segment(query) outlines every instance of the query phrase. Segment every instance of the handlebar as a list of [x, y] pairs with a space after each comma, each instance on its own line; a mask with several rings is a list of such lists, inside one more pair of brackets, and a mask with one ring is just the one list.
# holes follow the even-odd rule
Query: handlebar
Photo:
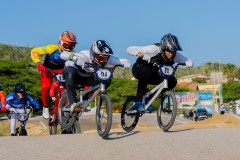
[[[176, 65], [174, 66], [174, 70], [175, 72], [178, 67], [179, 66], [186, 66], [186, 63], [176, 63]], [[155, 66], [159, 68], [160, 68], [161, 65], [157, 63], [153, 63], [153, 66]]]

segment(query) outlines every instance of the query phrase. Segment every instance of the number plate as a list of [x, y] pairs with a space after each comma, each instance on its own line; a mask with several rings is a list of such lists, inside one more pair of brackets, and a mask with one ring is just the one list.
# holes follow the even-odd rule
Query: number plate
[[174, 75], [175, 74], [174, 71], [175, 73], [173, 66], [164, 65], [163, 64], [160, 68], [161, 73], [165, 76], [170, 77]]
[[55, 74], [55, 79], [60, 82], [65, 82], [65, 79], [64, 79], [62, 74], [57, 74], [59, 73]]
[[111, 79], [112, 75], [112, 73], [109, 69], [105, 68], [98, 68], [96, 71], [96, 77], [101, 81], [107, 81]]

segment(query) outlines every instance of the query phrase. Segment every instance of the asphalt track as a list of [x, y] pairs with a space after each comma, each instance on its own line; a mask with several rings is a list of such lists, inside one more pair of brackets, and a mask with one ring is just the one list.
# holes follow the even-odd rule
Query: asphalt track
[[[172, 160], [204, 160], [208, 159], [215, 160], [238, 160], [240, 156], [239, 148], [240, 144], [240, 128], [218, 128], [196, 129], [192, 128], [184, 129], [174, 129], [174, 127], [183, 123], [188, 123], [188, 120], [178, 118], [172, 129], [168, 132], [164, 132], [157, 126], [156, 115], [145, 115], [141, 118], [137, 127], [132, 132], [128, 133], [124, 132], [119, 126], [120, 114], [113, 114], [114, 123], [109, 136], [105, 139], [103, 139], [96, 134], [94, 114], [81, 116], [80, 123], [84, 134], [70, 135], [38, 136], [18, 137], [12, 137], [8, 136], [0, 137], [0, 146], [1, 150], [0, 159], [16, 160], [69, 160], [67, 159], [76, 160], [82, 159], [91, 160], [101, 159], [108, 160], [119, 159], [134, 160], [146, 160], [144, 159], [159, 160], [163, 159]], [[32, 121], [39, 121], [40, 116], [30, 119]], [[43, 124], [44, 124], [46, 120], [42, 120]]]

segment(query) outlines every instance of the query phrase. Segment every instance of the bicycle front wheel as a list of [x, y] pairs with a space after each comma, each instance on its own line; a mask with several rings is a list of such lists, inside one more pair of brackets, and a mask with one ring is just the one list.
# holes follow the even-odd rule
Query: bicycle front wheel
[[71, 127], [67, 129], [63, 129], [61, 130], [61, 134], [80, 134], [81, 132], [80, 124], [79, 121], [76, 121]]
[[52, 135], [56, 135], [57, 133], [57, 124], [50, 124], [49, 127], [49, 134]]
[[137, 110], [134, 110], [134, 106], [136, 97], [132, 96], [128, 98], [125, 102], [122, 109], [121, 114], [121, 124], [123, 129], [127, 132], [129, 132], [133, 130], [136, 126], [138, 122], [139, 118], [139, 113], [135, 112], [132, 112]]
[[27, 136], [27, 129], [26, 131], [25, 127], [21, 127], [20, 131], [19, 136]]
[[112, 108], [110, 99], [108, 95], [105, 94], [101, 94], [103, 95], [98, 96], [98, 102], [96, 112], [96, 123], [98, 134], [103, 138], [107, 136], [111, 128], [112, 122]]
[[72, 116], [70, 113], [70, 104], [68, 98], [67, 91], [64, 91], [62, 94], [61, 98], [59, 102], [58, 109], [58, 116], [59, 122], [62, 128], [67, 129], [73, 126], [73, 125], [76, 121], [76, 116]]
[[164, 131], [168, 131], [172, 126], [175, 120], [177, 111], [177, 103], [175, 95], [171, 91], [167, 91], [162, 94], [164, 95], [161, 95], [160, 103], [158, 107], [157, 116], [157, 120], [160, 128]]

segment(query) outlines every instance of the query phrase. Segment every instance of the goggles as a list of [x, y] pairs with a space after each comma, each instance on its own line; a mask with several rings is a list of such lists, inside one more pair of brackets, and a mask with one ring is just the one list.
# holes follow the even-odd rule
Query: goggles
[[110, 56], [106, 55], [96, 54], [95, 56], [95, 60], [99, 63], [103, 63], [107, 61], [109, 57]]
[[62, 45], [65, 50], [67, 50], [72, 51], [75, 47], [75, 43], [71, 44], [63, 43]]

